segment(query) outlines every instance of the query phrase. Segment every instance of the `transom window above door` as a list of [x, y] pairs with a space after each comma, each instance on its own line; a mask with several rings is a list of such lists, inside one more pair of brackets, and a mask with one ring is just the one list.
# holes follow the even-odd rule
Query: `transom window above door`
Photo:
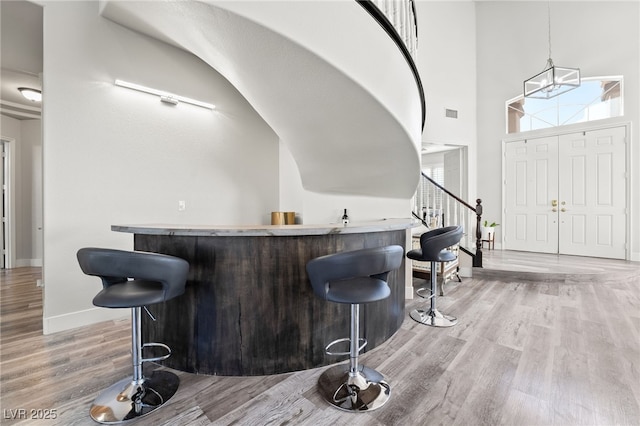
[[506, 102], [507, 132], [509, 134], [555, 127], [572, 124], [592, 121], [614, 117], [623, 116], [623, 92], [622, 88], [623, 80], [622, 75], [612, 77], [597, 77], [583, 78], [580, 86], [556, 97], [548, 99], [525, 98], [521, 95]]

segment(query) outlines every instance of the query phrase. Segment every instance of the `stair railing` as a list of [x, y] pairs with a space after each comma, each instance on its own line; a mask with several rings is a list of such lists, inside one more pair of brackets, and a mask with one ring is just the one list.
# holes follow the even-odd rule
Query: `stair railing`
[[[461, 225], [464, 231], [463, 238], [460, 244], [460, 248], [473, 257], [473, 267], [482, 267], [481, 217], [483, 208], [481, 199], [477, 199], [475, 207], [466, 202], [422, 172], [420, 182], [413, 200], [413, 216], [421, 220], [428, 229], [454, 225]], [[475, 245], [475, 252], [472, 250]]]
[[424, 128], [426, 115], [426, 105], [423, 85], [415, 61], [418, 43], [418, 30], [417, 17], [415, 11], [415, 5], [413, 0], [356, 0], [380, 25], [387, 33], [395, 43], [405, 58], [415, 79], [419, 93], [421, 106], [422, 120], [422, 128]]
[[415, 60], [417, 52], [417, 20], [415, 12], [415, 5], [413, 0], [406, 0], [402, 1], [394, 0], [370, 0], [386, 17], [393, 26], [397, 32], [412, 56]]

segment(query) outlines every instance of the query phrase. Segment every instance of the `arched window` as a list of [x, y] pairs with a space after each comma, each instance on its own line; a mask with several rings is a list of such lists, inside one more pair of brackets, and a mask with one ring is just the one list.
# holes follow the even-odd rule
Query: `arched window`
[[525, 98], [521, 95], [506, 102], [507, 128], [507, 133], [515, 133], [554, 127], [615, 117], [623, 115], [622, 76], [600, 77], [583, 78], [580, 86], [570, 91], [550, 99]]

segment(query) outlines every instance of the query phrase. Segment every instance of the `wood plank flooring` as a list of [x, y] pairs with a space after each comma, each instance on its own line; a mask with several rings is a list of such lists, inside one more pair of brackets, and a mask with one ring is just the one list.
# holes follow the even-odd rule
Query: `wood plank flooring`
[[[562, 271], [572, 276], [568, 279], [552, 270], [540, 273], [539, 280], [510, 278], [506, 273], [495, 278], [473, 277], [449, 283], [446, 296], [437, 300], [441, 311], [457, 316], [460, 322], [450, 329], [424, 327], [407, 317], [410, 309], [428, 304], [421, 298], [408, 301], [406, 318], [400, 330], [387, 342], [362, 356], [362, 362], [384, 373], [393, 390], [390, 402], [379, 410], [355, 415], [331, 408], [319, 396], [314, 385], [323, 368], [267, 377], [210, 377], [177, 372], [183, 381], [175, 397], [159, 411], [131, 423], [139, 425], [563, 425], [640, 425], [640, 264], [628, 262], [603, 271], [587, 273], [589, 279], [580, 279], [579, 271]], [[46, 336], [41, 335], [41, 290], [35, 284], [41, 273], [36, 267], [0, 271], [0, 380], [1, 424], [72, 425], [94, 425], [87, 412], [97, 393], [130, 373], [129, 320], [112, 321]], [[31, 414], [55, 414], [56, 419], [31, 419]], [[416, 287], [424, 282], [415, 280]]]
[[21, 340], [28, 337], [38, 336], [42, 334], [42, 288], [36, 285], [37, 280], [41, 278], [41, 268], [18, 268], [10, 270], [0, 270], [0, 312], [1, 316], [0, 331], [1, 344], [5, 344], [15, 340]]
[[592, 279], [596, 282], [610, 274], [623, 273], [637, 268], [638, 263], [621, 260], [577, 256], [536, 253], [519, 251], [497, 250], [485, 250], [483, 252], [483, 264], [484, 268], [474, 271], [476, 276], [492, 278], [504, 276], [509, 279], [520, 278], [518, 279], [543, 280], [587, 280]]

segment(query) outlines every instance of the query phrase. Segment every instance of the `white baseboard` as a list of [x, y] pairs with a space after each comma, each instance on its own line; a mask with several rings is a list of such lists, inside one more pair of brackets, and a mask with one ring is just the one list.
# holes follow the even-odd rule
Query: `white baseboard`
[[88, 325], [105, 321], [125, 319], [131, 315], [131, 309], [115, 309], [93, 308], [85, 310], [56, 316], [43, 318], [43, 334], [47, 335]]
[[466, 267], [460, 266], [458, 272], [459, 276], [462, 277], [468, 277], [468, 278], [472, 277], [472, 272], [473, 268], [471, 267]]
[[16, 259], [15, 267], [42, 267], [43, 265], [42, 259]]
[[30, 260], [28, 259], [16, 259], [14, 267], [26, 267], [31, 266], [30, 264]]
[[414, 290], [413, 286], [409, 287], [405, 287], [405, 298], [406, 300], [410, 300], [414, 298]]

